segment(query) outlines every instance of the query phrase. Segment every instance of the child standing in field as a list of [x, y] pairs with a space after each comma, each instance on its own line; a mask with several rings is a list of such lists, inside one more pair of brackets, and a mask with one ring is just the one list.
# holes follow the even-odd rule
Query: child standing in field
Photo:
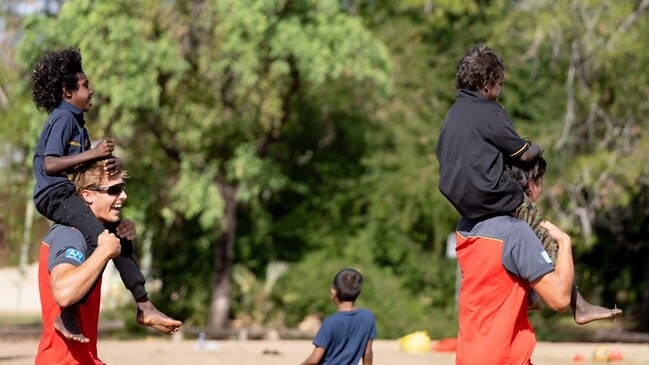
[[[466, 53], [457, 66], [456, 85], [458, 90], [456, 102], [451, 106], [444, 120], [436, 151], [440, 166], [439, 189], [465, 219], [483, 219], [500, 215], [511, 215], [528, 222], [537, 222], [532, 227], [539, 237], [547, 253], [547, 260], [555, 263], [559, 245], [548, 235], [546, 230], [538, 225], [541, 220], [536, 206], [523, 191], [520, 185], [505, 170], [505, 163], [525, 163], [533, 160], [542, 154], [541, 147], [521, 138], [514, 128], [506, 111], [496, 100], [501, 96], [505, 78], [503, 61], [497, 54], [483, 44], [479, 44]], [[592, 305], [584, 300], [574, 285], [570, 303], [576, 323], [584, 324], [594, 320], [615, 317], [621, 315], [619, 308], [613, 310]]]
[[[121, 238], [121, 255], [113, 260], [125, 285], [132, 293], [138, 305], [137, 319], [139, 323], [151, 326], [165, 332], [181, 324], [156, 310], [149, 300], [144, 286], [145, 280], [135, 259], [131, 242], [136, 235], [121, 237], [122, 229], [120, 225], [104, 227], [76, 191], [74, 183], [66, 175], [84, 164], [107, 158], [106, 171], [111, 175], [121, 170], [122, 160], [113, 156], [114, 144], [113, 139], [103, 139], [92, 149], [83, 114], [91, 109], [93, 92], [89, 85], [89, 81], [82, 69], [80, 50], [70, 48], [47, 53], [39, 61], [32, 73], [32, 97], [36, 107], [44, 109], [50, 114], [37, 143], [33, 161], [33, 169], [36, 180], [33, 199], [39, 213], [56, 223], [74, 227], [83, 234], [90, 252], [96, 250], [98, 237], [107, 227]], [[84, 343], [89, 341], [79, 330], [75, 320], [76, 305], [61, 308], [61, 314], [55, 323], [55, 328], [66, 338]], [[96, 190], [114, 195], [111, 187], [96, 187]], [[70, 260], [74, 259], [74, 253], [70, 253]]]
[[355, 302], [360, 294], [363, 278], [359, 271], [347, 268], [342, 270], [335, 275], [331, 292], [332, 299], [339, 310], [324, 320], [313, 341], [315, 347], [311, 355], [300, 365], [357, 365], [362, 357], [364, 365], [371, 365], [373, 356], [372, 349], [372, 342], [377, 335], [376, 322], [372, 311], [355, 307]]

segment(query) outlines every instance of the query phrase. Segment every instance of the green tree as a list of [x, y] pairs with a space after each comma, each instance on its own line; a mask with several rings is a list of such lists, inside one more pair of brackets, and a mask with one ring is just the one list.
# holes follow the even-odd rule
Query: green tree
[[570, 229], [578, 243], [575, 249], [579, 282], [582, 288], [611, 307], [615, 302], [625, 308], [627, 314], [638, 314], [640, 328], [646, 330], [649, 322], [646, 301], [649, 296], [645, 285], [649, 278], [646, 269], [649, 246], [644, 238], [649, 215], [641, 208], [647, 200], [647, 177], [649, 173], [647, 79], [644, 69], [649, 53], [641, 46], [649, 25], [646, 12], [649, 7], [649, 1], [626, 1], [611, 3], [585, 0], [538, 3], [530, 1], [521, 2], [511, 9], [512, 13], [498, 28], [492, 39], [495, 47], [505, 50], [505, 59], [510, 60], [505, 103], [516, 121], [522, 121], [527, 134], [545, 146], [551, 170], [546, 185], [546, 209], [561, 226]]
[[[242, 206], [254, 207], [286, 186], [288, 182], [272, 149], [289, 125], [303, 122], [295, 112], [297, 106], [318, 97], [319, 110], [315, 118], [321, 120], [324, 108], [336, 109], [347, 103], [341, 96], [321, 93], [320, 87], [338, 85], [353, 88], [364, 85], [365, 96], [368, 104], [386, 90], [390, 65], [386, 50], [356, 19], [341, 12], [334, 1], [313, 1], [291, 2], [264, 0], [236, 1], [104, 1], [73, 0], [65, 2], [57, 18], [32, 17], [27, 23], [21, 45], [21, 59], [26, 63], [47, 48], [73, 45], [82, 49], [86, 71], [95, 85], [100, 106], [91, 119], [99, 120], [100, 133], [94, 133], [94, 137], [111, 134], [119, 138], [134, 178], [146, 180], [149, 197], [137, 203], [133, 216], [147, 220], [157, 209], [169, 227], [194, 223], [210, 241], [214, 273], [211, 284], [209, 324], [219, 329], [226, 324], [230, 310], [231, 270], [234, 260], [238, 213]], [[144, 178], [143, 172], [156, 175]]]

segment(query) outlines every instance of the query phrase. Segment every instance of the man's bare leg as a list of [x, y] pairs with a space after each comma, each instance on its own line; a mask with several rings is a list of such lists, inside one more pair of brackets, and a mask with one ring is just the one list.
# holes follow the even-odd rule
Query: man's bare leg
[[588, 303], [580, 294], [576, 285], [573, 285], [570, 304], [572, 309], [575, 322], [581, 325], [597, 320], [615, 318], [622, 315], [622, 310], [617, 308], [611, 309], [598, 306]]
[[53, 324], [55, 329], [61, 333], [64, 337], [70, 340], [79, 342], [86, 343], [90, 342], [90, 340], [82, 334], [76, 323], [76, 314], [77, 304], [67, 307], [61, 308], [61, 312], [60, 316], [55, 319]]
[[137, 301], [137, 314], [136, 318], [138, 323], [142, 325], [151, 327], [167, 334], [173, 333], [179, 330], [182, 322], [169, 317], [155, 308], [155, 307], [151, 301], [147, 299], [146, 301]]

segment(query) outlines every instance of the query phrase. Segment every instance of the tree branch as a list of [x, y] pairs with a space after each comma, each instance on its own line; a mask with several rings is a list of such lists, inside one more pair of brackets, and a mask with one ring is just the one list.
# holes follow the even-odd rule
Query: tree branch
[[257, 149], [256, 154], [259, 157], [264, 157], [268, 154], [268, 150], [272, 144], [277, 140], [276, 133], [284, 125], [289, 121], [291, 108], [291, 99], [298, 91], [300, 87], [300, 78], [299, 71], [293, 56], [289, 55], [287, 59], [290, 69], [291, 83], [286, 92], [282, 98], [282, 115], [280, 119], [278, 127], [271, 127], [269, 131], [266, 133]]
[[8, 107], [9, 106], [9, 102], [7, 97], [1, 85], [0, 86], [0, 109], [4, 109]]
[[561, 149], [567, 142], [571, 127], [575, 120], [575, 97], [574, 84], [577, 60], [579, 56], [578, 44], [575, 39], [572, 43], [572, 52], [570, 60], [570, 64], [566, 84], [566, 92], [567, 96], [566, 107], [566, 111], [562, 133], [556, 144], [557, 149]]
[[625, 21], [618, 27], [616, 32], [618, 35], [623, 33], [627, 31], [649, 8], [649, 0], [643, 0], [635, 11], [629, 15]]

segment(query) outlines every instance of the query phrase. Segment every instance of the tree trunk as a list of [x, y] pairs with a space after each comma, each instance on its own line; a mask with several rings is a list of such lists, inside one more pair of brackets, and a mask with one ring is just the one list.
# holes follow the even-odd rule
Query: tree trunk
[[226, 225], [223, 229], [219, 228], [221, 233], [218, 235], [217, 244], [214, 256], [214, 265], [216, 273], [213, 277], [211, 291], [212, 295], [210, 305], [210, 309], [209, 328], [216, 330], [220, 330], [225, 328], [228, 318], [230, 308], [231, 300], [232, 267], [234, 254], [234, 245], [236, 237], [236, 231], [237, 219], [236, 215], [238, 206], [236, 199], [236, 194], [238, 190], [238, 185], [229, 185], [225, 183], [219, 183], [218, 186], [225, 205], [224, 211]]

